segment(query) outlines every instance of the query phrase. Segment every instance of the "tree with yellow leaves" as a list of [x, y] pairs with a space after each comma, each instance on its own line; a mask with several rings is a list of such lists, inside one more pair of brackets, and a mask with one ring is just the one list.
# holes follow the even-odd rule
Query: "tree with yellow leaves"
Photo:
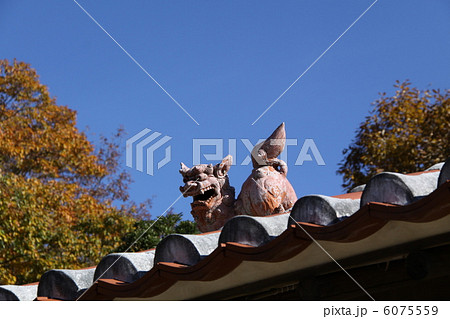
[[344, 158], [339, 167], [337, 173], [343, 175], [344, 182], [342, 186], [348, 190], [358, 185], [364, 184], [377, 173], [383, 171], [406, 173], [421, 171], [439, 162], [445, 161], [450, 155], [450, 90], [441, 91], [437, 90], [420, 90], [412, 87], [408, 81], [401, 83], [397, 81], [395, 86], [397, 90], [394, 96], [388, 97], [384, 92], [376, 102], [372, 112], [360, 126], [351, 145], [343, 151]]
[[[105, 255], [117, 249], [123, 236], [133, 229], [136, 215], [145, 212], [147, 203], [137, 205], [129, 201], [127, 190], [130, 179], [126, 172], [119, 172], [118, 157], [118, 144], [103, 137], [103, 147], [96, 150], [84, 134], [76, 128], [76, 112], [65, 106], [57, 105], [55, 99], [51, 97], [46, 86], [40, 83], [35, 70], [24, 62], [0, 60], [0, 284], [21, 284], [38, 280], [45, 271], [54, 268], [78, 268], [94, 265]], [[119, 130], [118, 137], [123, 133]]]

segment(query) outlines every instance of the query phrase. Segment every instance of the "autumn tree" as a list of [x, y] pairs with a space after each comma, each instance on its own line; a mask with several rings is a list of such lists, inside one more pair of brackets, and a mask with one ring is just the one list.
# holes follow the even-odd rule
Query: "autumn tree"
[[423, 170], [439, 162], [445, 161], [450, 154], [450, 90], [443, 91], [432, 89], [421, 90], [412, 87], [408, 81], [402, 83], [398, 82], [393, 86], [397, 88], [394, 96], [390, 97], [385, 93], [381, 94], [379, 99], [373, 103], [375, 107], [356, 132], [356, 136], [348, 148], [343, 151], [344, 158], [341, 162], [337, 173], [343, 175], [343, 187], [348, 190], [358, 185], [364, 184], [378, 172], [385, 171], [404, 173], [414, 172]]
[[[54, 268], [77, 268], [94, 265], [105, 255], [116, 249], [121, 242], [122, 237], [133, 229], [136, 215], [144, 214], [148, 207], [147, 203], [137, 205], [129, 200], [128, 191], [129, 177], [125, 172], [120, 171], [118, 145], [116, 141], [101, 137], [102, 145], [98, 150], [76, 126], [76, 112], [65, 106], [57, 105], [45, 85], [41, 84], [35, 70], [24, 62], [0, 60], [0, 284], [20, 284], [38, 280], [45, 271]], [[123, 132], [119, 131], [116, 137], [120, 138]]]

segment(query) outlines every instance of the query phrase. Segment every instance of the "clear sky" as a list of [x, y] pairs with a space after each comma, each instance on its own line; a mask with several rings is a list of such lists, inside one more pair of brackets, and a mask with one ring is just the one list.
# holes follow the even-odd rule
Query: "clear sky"
[[[372, 108], [371, 104], [383, 90], [392, 95], [394, 81], [410, 79], [415, 87], [450, 88], [450, 4], [449, 0], [380, 0], [264, 115], [255, 124], [251, 125], [272, 102], [288, 88], [375, 0], [209, 1], [144, 1], [82, 0], [78, 1], [191, 115], [200, 125], [183, 112], [72, 0], [0, 0], [0, 58], [17, 59], [30, 63], [41, 76], [41, 82], [47, 85], [59, 104], [66, 105], [78, 112], [78, 126], [82, 131], [89, 127], [88, 135], [94, 143], [98, 134], [111, 135], [122, 124], [130, 137], [146, 128], [171, 137], [171, 161], [151, 176], [125, 166], [125, 141], [122, 146], [124, 166], [136, 182], [131, 186], [131, 198], [138, 202], [153, 196], [152, 217], [159, 216], [180, 194], [178, 188], [182, 183], [178, 170], [180, 161], [192, 166], [193, 138], [224, 139], [224, 156], [228, 153], [229, 139], [236, 139], [236, 161], [239, 165], [247, 155], [245, 146], [240, 139], [249, 139], [253, 144], [260, 138], [265, 138], [282, 122], [286, 122], [287, 138], [298, 139], [298, 146], [288, 146], [289, 178], [299, 197], [315, 193], [334, 195], [341, 193], [342, 178], [335, 173], [342, 156], [342, 150], [349, 145], [359, 124]], [[320, 166], [314, 161], [305, 162], [300, 167], [294, 164], [305, 139], [313, 139], [326, 165]], [[238, 193], [252, 166], [236, 165], [229, 170], [230, 180]], [[190, 199], [181, 198], [173, 207], [190, 219]], [[163, 146], [155, 152], [155, 158], [160, 159], [165, 155]], [[214, 147], [204, 147], [202, 153], [213, 153]]]

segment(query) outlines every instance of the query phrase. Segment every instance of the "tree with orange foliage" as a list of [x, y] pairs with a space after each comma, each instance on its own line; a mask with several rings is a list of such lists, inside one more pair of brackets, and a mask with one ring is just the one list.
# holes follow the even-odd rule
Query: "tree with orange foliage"
[[65, 106], [57, 105], [45, 85], [41, 84], [35, 70], [24, 62], [0, 60], [0, 284], [20, 284], [38, 280], [45, 271], [54, 268], [77, 268], [94, 265], [105, 255], [115, 250], [121, 243], [120, 239], [133, 228], [137, 214], [145, 213], [148, 203], [137, 205], [129, 201], [127, 188], [131, 178], [124, 172], [119, 172], [119, 160], [118, 144], [103, 137], [103, 147], [96, 151], [83, 132], [76, 129], [76, 112]]

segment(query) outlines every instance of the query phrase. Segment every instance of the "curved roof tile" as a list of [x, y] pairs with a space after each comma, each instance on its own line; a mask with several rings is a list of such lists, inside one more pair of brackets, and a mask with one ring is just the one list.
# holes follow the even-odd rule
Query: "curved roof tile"
[[400, 205], [407, 205], [422, 197], [427, 195], [436, 189], [439, 172], [432, 171], [417, 175], [409, 175], [384, 172], [373, 177], [367, 184], [361, 196], [361, 207], [370, 202], [379, 202]]
[[141, 277], [153, 267], [154, 251], [149, 252], [129, 253], [116, 253], [110, 254], [104, 257], [97, 266], [95, 270], [94, 278], [94, 282], [100, 277], [104, 279], [117, 279], [126, 282], [133, 282]]
[[166, 237], [157, 245], [155, 255], [155, 263], [164, 262], [173, 262], [186, 265], [193, 265], [199, 262], [203, 256], [208, 255], [217, 247], [218, 240], [220, 233], [218, 231], [205, 234], [197, 235], [191, 235], [173, 234]]
[[295, 221], [302, 222], [311, 223], [319, 225], [329, 225], [350, 216], [358, 210], [360, 206], [360, 199], [340, 198], [318, 195], [309, 195], [301, 198], [296, 202], [292, 210], [289, 221], [288, 220], [289, 225], [295, 224]]

